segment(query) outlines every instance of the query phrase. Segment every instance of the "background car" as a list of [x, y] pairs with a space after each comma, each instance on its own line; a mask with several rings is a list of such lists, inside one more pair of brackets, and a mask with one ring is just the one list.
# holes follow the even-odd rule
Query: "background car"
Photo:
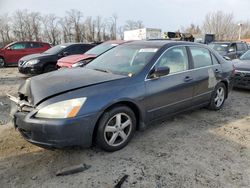
[[80, 67], [84, 65], [85, 65], [98, 56], [119, 45], [125, 43], [129, 42], [130, 41], [116, 40], [111, 40], [113, 41], [108, 41], [101, 44], [91, 49], [83, 54], [79, 55], [74, 55], [65, 57], [58, 60], [57, 65], [58, 67], [63, 68]]
[[239, 59], [233, 60], [233, 63], [235, 68], [234, 85], [235, 88], [239, 88], [250, 89], [250, 50], [249, 50], [241, 56], [240, 57]]
[[211, 49], [204, 45], [187, 42], [165, 41], [136, 41], [118, 46], [98, 57], [82, 68], [64, 69], [31, 78], [22, 85], [19, 90], [19, 100], [11, 97], [16, 103], [17, 110], [14, 116], [15, 126], [26, 140], [39, 146], [45, 147], [60, 148], [68, 146], [90, 147], [95, 140], [99, 147], [107, 151], [116, 151], [126, 146], [129, 142], [137, 129], [143, 129], [154, 122], [162, 120], [168, 116], [187, 110], [206, 106], [213, 110], [219, 110], [223, 105], [231, 88], [231, 80], [233, 72], [232, 62], [227, 62]]
[[27, 55], [44, 52], [45, 51], [49, 49], [51, 47], [50, 44], [42, 42], [35, 42], [29, 41], [26, 41], [22, 42], [14, 42], [0, 49], [0, 67], [2, 67], [10, 65], [17, 65], [20, 58], [21, 58]]
[[68, 55], [79, 54], [83, 53], [95, 46], [94, 44], [76, 43], [64, 43], [66, 44], [57, 45], [42, 53], [38, 54], [29, 55], [24, 57], [19, 60], [18, 67], [20, 73], [31, 75], [39, 74], [52, 71], [57, 69], [56, 62], [57, 64], [57, 60]]
[[239, 57], [249, 49], [247, 43], [243, 42], [213, 42], [209, 44], [209, 48], [210, 47], [218, 52], [220, 55], [228, 57], [231, 59], [235, 59]]

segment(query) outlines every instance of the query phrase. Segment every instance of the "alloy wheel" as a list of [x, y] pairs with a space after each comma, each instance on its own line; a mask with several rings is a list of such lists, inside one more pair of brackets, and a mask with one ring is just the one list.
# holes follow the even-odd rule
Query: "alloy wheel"
[[130, 117], [127, 114], [123, 113], [119, 113], [110, 118], [105, 127], [104, 132], [104, 137], [107, 144], [111, 146], [118, 146], [124, 143], [128, 138], [131, 133], [132, 127], [132, 121]]
[[223, 87], [219, 87], [216, 92], [216, 96], [214, 100], [216, 107], [218, 108], [223, 104], [225, 97], [225, 92]]

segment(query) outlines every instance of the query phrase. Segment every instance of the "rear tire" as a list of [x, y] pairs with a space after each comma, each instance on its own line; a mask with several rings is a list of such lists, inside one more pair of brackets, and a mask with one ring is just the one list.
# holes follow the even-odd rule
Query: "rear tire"
[[211, 110], [220, 110], [222, 107], [225, 101], [227, 92], [226, 87], [224, 83], [218, 83], [214, 90], [212, 94], [210, 103], [208, 107]]
[[108, 111], [103, 114], [98, 124], [98, 128], [96, 138], [96, 142], [99, 147], [104, 150], [109, 152], [113, 152], [121, 149], [127, 145], [132, 138], [135, 132], [136, 128], [136, 118], [134, 113], [131, 109], [126, 106], [117, 106]]
[[3, 58], [1, 56], [0, 59], [0, 68], [6, 67], [5, 66], [5, 62]]

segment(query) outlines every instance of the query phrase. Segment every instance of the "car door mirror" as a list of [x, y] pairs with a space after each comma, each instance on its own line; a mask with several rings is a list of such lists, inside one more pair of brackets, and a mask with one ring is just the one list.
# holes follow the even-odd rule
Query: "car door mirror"
[[229, 50], [227, 51], [231, 52], [235, 52], [235, 49], [233, 48], [229, 48]]
[[63, 52], [62, 56], [63, 54], [63, 58], [64, 57], [68, 56], [70, 54], [67, 52]]
[[223, 56], [224, 59], [229, 61], [230, 60], [232, 59], [227, 56]]
[[158, 67], [152, 70], [149, 77], [150, 78], [152, 79], [157, 78], [168, 75], [170, 72], [170, 68], [167, 66], [163, 66], [165, 67]]
[[11, 47], [7, 47], [6, 49], [8, 50], [12, 50]]

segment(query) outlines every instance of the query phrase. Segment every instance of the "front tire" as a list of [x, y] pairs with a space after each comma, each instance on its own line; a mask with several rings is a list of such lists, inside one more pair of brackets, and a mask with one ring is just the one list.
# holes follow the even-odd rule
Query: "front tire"
[[5, 66], [5, 62], [3, 58], [1, 56], [0, 59], [0, 68], [6, 67]]
[[104, 113], [100, 120], [98, 124], [97, 136], [96, 137], [97, 145], [103, 150], [111, 152], [119, 150], [126, 146], [132, 138], [135, 132], [136, 128], [136, 120], [134, 112], [129, 108], [125, 106], [117, 106], [108, 111]]
[[225, 101], [226, 97], [226, 91], [227, 93], [226, 87], [224, 83], [219, 83], [215, 88], [212, 94], [211, 100], [209, 105], [209, 109], [213, 110], [217, 110], [221, 109]]

